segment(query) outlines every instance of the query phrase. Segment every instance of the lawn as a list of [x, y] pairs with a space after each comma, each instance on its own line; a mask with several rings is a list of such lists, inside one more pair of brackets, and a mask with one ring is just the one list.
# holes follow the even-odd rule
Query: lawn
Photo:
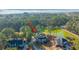
[[43, 33], [47, 35], [48, 34], [55, 35], [53, 36], [65, 38], [67, 40], [74, 43], [74, 47], [77, 49], [79, 49], [79, 36], [67, 30], [63, 29], [50, 30], [46, 29]]

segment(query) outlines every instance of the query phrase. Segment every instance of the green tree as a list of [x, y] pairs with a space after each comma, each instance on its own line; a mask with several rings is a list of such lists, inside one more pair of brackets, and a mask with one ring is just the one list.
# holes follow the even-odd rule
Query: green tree
[[44, 31], [45, 29], [45, 27], [41, 25], [37, 25], [36, 28], [39, 33]]
[[11, 28], [4, 28], [1, 32], [8, 38], [13, 38], [15, 34], [15, 30]]
[[67, 29], [74, 33], [79, 34], [79, 18], [77, 17], [78, 18], [74, 17], [73, 19], [68, 22], [67, 21], [66, 28]]
[[7, 43], [7, 38], [1, 31], [0, 34], [0, 50], [5, 49], [5, 47]]
[[29, 36], [31, 33], [31, 28], [28, 26], [24, 26], [20, 28], [20, 32], [24, 32], [23, 33], [21, 36], [25, 38], [29, 38]]

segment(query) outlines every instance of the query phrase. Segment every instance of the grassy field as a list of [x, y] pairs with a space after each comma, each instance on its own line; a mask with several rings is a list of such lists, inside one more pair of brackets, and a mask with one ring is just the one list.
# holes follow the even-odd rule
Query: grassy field
[[79, 36], [73, 33], [68, 31], [69, 30], [62, 29], [50, 30], [46, 29], [43, 33], [47, 35], [48, 34], [53, 35], [58, 37], [62, 37], [68, 40], [69, 41], [74, 43], [76, 45], [74, 45], [76, 49], [79, 49]]

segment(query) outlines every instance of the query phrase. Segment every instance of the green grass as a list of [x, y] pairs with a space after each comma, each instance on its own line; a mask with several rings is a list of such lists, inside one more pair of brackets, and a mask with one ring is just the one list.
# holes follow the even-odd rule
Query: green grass
[[67, 39], [67, 37], [72, 38], [72, 42], [76, 45], [74, 47], [77, 49], [79, 49], [79, 36], [73, 33], [68, 31], [68, 30], [63, 29], [59, 29], [51, 30], [46, 29], [43, 33], [47, 35], [48, 34], [53, 35], [58, 37], [62, 37], [71, 42], [71, 40], [69, 39]]

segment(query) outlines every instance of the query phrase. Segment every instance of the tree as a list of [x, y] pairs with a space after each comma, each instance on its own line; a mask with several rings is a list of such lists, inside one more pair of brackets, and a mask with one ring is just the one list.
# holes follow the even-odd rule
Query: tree
[[13, 38], [15, 34], [15, 30], [11, 28], [4, 28], [1, 32], [8, 38]]
[[3, 49], [5, 49], [6, 43], [7, 45], [7, 39], [6, 41], [7, 37], [1, 32], [0, 33], [0, 50]]
[[27, 38], [29, 38], [30, 33], [31, 35], [31, 30], [29, 26], [24, 26], [20, 28], [20, 32], [23, 32], [22, 37]]
[[66, 28], [67, 29], [72, 32], [78, 34], [79, 34], [79, 18], [74, 17], [73, 19], [68, 22], [67, 21]]
[[36, 28], [39, 33], [44, 31], [45, 27], [41, 25], [37, 25]]

